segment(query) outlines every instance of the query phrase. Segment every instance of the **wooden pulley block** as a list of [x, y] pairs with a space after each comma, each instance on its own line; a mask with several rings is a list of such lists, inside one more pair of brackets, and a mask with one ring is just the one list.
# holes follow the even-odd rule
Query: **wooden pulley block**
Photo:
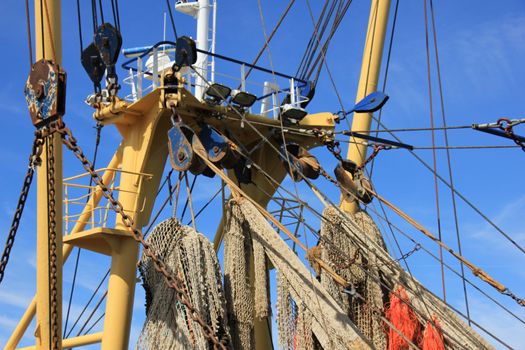
[[238, 153], [232, 149], [232, 144], [224, 135], [220, 134], [217, 130], [210, 126], [202, 123], [199, 138], [208, 156], [208, 159], [215, 164], [226, 169], [232, 169], [239, 161], [240, 157]]
[[311, 179], [317, 179], [320, 173], [320, 166], [318, 160], [304, 148], [295, 143], [289, 143], [285, 145], [281, 145], [281, 153], [287, 152], [288, 156], [287, 158], [285, 154], [281, 155], [281, 159], [284, 165], [292, 176], [293, 180], [297, 182], [301, 181], [304, 176]]
[[369, 180], [363, 174], [359, 172], [354, 174], [354, 178], [347, 172], [341, 164], [338, 164], [334, 171], [337, 180], [340, 185], [345, 191], [342, 191], [342, 195], [349, 200], [355, 200], [355, 196], [366, 205], [372, 201], [373, 197], [365, 188], [371, 188], [371, 184]]

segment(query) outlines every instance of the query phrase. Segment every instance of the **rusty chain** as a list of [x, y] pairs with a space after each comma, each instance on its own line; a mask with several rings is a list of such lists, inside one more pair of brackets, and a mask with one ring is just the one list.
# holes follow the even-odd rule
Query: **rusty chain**
[[85, 170], [89, 173], [95, 184], [99, 186], [102, 191], [103, 196], [108, 200], [112, 209], [121, 216], [123, 223], [130, 229], [132, 236], [143, 248], [143, 253], [153, 261], [156, 271], [162, 274], [165, 281], [169, 287], [175, 290], [176, 294], [176, 299], [184, 305], [191, 315], [191, 319], [199, 324], [202, 328], [204, 335], [213, 345], [213, 349], [227, 349], [230, 347], [228, 339], [225, 335], [220, 339], [215, 333], [211, 326], [207, 324], [191, 302], [185, 289], [183, 281], [177, 276], [170, 272], [164, 262], [158, 258], [144, 239], [143, 235], [134, 225], [134, 221], [130, 216], [126, 214], [122, 204], [114, 198], [112, 190], [104, 184], [99, 174], [92, 169], [92, 165], [78, 145], [70, 129], [61, 121], [53, 122], [50, 127], [61, 135], [62, 141], [65, 146], [74, 153], [77, 159], [79, 159]]
[[49, 264], [48, 268], [49, 280], [50, 308], [51, 343], [51, 348], [54, 350], [59, 350], [59, 326], [58, 303], [58, 291], [57, 287], [58, 279], [57, 243], [56, 222], [56, 199], [55, 176], [54, 140], [53, 131], [46, 136], [47, 152], [46, 163], [47, 167], [48, 205], [48, 234]]
[[416, 252], [420, 250], [422, 248], [421, 245], [422, 244], [417, 243], [411, 250], [401, 256], [401, 257], [395, 260], [398, 262], [399, 262], [406, 259]]
[[32, 182], [36, 166], [39, 166], [41, 162], [40, 156], [42, 152], [43, 139], [35, 137], [32, 148], [31, 154], [29, 158], [29, 163], [16, 209], [14, 215], [0, 262], [0, 283], [2, 282], [9, 259], [12, 248], [14, 244], [17, 232], [23, 212], [27, 198]]
[[376, 157], [381, 150], [386, 150], [391, 149], [391, 146], [383, 145], [384, 144], [373, 145], [374, 150], [371, 154], [362, 164], [358, 166], [356, 170], [359, 171], [360, 171], [369, 163]]
[[516, 123], [507, 118], [499, 118], [497, 122], [498, 127], [503, 131], [504, 131], [506, 135], [514, 141], [516, 145], [520, 146], [523, 151], [525, 152], [525, 143], [519, 140], [517, 136], [514, 134], [513, 127], [520, 123], [516, 122]]

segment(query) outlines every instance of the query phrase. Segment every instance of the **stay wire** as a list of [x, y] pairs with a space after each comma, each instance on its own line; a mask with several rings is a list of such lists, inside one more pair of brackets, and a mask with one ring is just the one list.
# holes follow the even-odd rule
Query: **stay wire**
[[[424, 14], [425, 36], [425, 43], [427, 70], [427, 80], [429, 104], [429, 111], [430, 127], [434, 129], [433, 95], [431, 74], [430, 51], [428, 25], [427, 0], [424, 0]], [[441, 219], [439, 193], [439, 183], [435, 174], [437, 173], [437, 155], [435, 147], [435, 131], [433, 129], [431, 133], [433, 167], [434, 171], [434, 181], [435, 203], [437, 218], [438, 239], [442, 242]], [[446, 300], [446, 295], [445, 272], [443, 262], [443, 247], [440, 246], [439, 248], [441, 275], [442, 291], [444, 300]]]
[[265, 41], [264, 45], [263, 46], [260, 50], [255, 58], [252, 63], [252, 65], [248, 70], [244, 76], [245, 80], [249, 76], [253, 69], [253, 66], [255, 66], [262, 55], [268, 46], [270, 42], [274, 36], [277, 32], [280, 26], [286, 17], [295, 1], [296, 0], [291, 0], [286, 8], [280, 17], [278, 21], [274, 27], [271, 33]]
[[[318, 49], [321, 45], [321, 41], [328, 26], [335, 10], [337, 4], [337, 0], [334, 0], [328, 10], [328, 12], [324, 18], [320, 28], [318, 31], [315, 31], [315, 21], [312, 15], [312, 22], [314, 25], [314, 33], [313, 38], [316, 40], [307, 59], [302, 69], [300, 76], [301, 78], [305, 78], [310, 67], [311, 67], [313, 59]], [[306, 6], [309, 6], [308, 1]]]
[[27, 27], [27, 41], [28, 45], [29, 63], [30, 70], [33, 64], [32, 40], [31, 25], [30, 23], [31, 21], [29, 9], [29, 0], [25, 0], [26, 23]]
[[[456, 237], [459, 254], [463, 255], [457, 210], [456, 197], [454, 191], [454, 180], [448, 137], [443, 90], [440, 65], [437, 38], [433, 0], [430, 0], [430, 9], [432, 25], [433, 38], [436, 64], [438, 84], [440, 100], [441, 113], [444, 130], [443, 128], [446, 149], [447, 161], [449, 173], [449, 178], [451, 190], [451, 195], [454, 218]], [[460, 263], [461, 274], [463, 278], [463, 288], [464, 296], [467, 318], [469, 326], [471, 325], [470, 316], [470, 310], [467, 289], [465, 279], [464, 280], [465, 274], [464, 264]]]
[[172, 10], [171, 8], [170, 1], [168, 0], [166, 0], [166, 5], [168, 9], [170, 20], [174, 34], [176, 41], [178, 38], [178, 36], [175, 23], [173, 16]]
[[[390, 65], [391, 57], [393, 46], [394, 37], [397, 21], [399, 5], [400, 0], [396, 0], [395, 10], [394, 11], [393, 22], [391, 30], [389, 42], [386, 62], [385, 67], [384, 80], [383, 78], [382, 90], [385, 94], [386, 91], [387, 81]], [[375, 159], [373, 159], [370, 167], [369, 178], [372, 179], [373, 172], [375, 163]], [[382, 118], [383, 108], [380, 108], [378, 115], [378, 119], [380, 122]], [[378, 137], [379, 130], [375, 130], [375, 137]], [[376, 129], [379, 129], [379, 124], [377, 124]]]
[[[342, 97], [338, 89], [332, 74], [325, 56], [323, 54], [323, 64], [324, 64], [329, 77], [329, 79], [333, 88], [339, 103], [342, 113], [346, 113], [346, 109], [345, 109]], [[306, 0], [307, 5], [310, 16], [313, 24], [315, 25], [315, 19], [314, 19], [312, 10], [310, 5], [310, 1]], [[350, 122], [349, 122], [348, 118], [345, 118], [348, 128], [351, 128]]]
[[[181, 222], [183, 221], [189, 202], [189, 195], [186, 199], [181, 216]], [[197, 179], [197, 176], [194, 176], [192, 182], [191, 186], [189, 190], [189, 191], [190, 196], [193, 190]], [[184, 175], [185, 176], [187, 182], [187, 172], [185, 172]]]
[[81, 335], [82, 332], [87, 326], [89, 322], [92, 318], [100, 306], [107, 296], [108, 292], [108, 290], [106, 290], [97, 303], [80, 329], [77, 334], [77, 337]]
[[[437, 178], [450, 189], [472, 209], [479, 215], [491, 226], [504, 237], [513, 245], [520, 251], [525, 254], [525, 250], [522, 246], [506, 233], [480, 210], [460, 192], [456, 188], [452, 188], [451, 184], [444, 179], [440, 174], [436, 172]], [[412, 150], [408, 150], [412, 156], [416, 158], [423, 166], [433, 174], [435, 173], [431, 166], [420, 157], [417, 153]], [[402, 143], [401, 138], [391, 131], [385, 126], [384, 122], [379, 122], [379, 125], [385, 129], [396, 141]], [[377, 117], [376, 119], [373, 115], [372, 117], [377, 121]]]
[[325, 0], [322, 10], [316, 23], [315, 23], [313, 31], [302, 57], [295, 74], [295, 76], [299, 76], [301, 69], [305, 63], [305, 61], [309, 55], [315, 41], [313, 36], [317, 35], [317, 33], [328, 4], [330, 0]]
[[44, 32], [45, 34], [44, 28], [44, 24], [43, 5], [43, 0], [39, 0], [40, 4], [40, 19], [41, 41], [42, 57], [46, 57], [45, 50], [45, 41]]
[[79, 36], [80, 52], [80, 56], [82, 56], [83, 52], [83, 38], [82, 34], [81, 15], [80, 4], [80, 0], [76, 0], [77, 10], [77, 19]]
[[[53, 32], [51, 27], [51, 23], [49, 13], [48, 7], [47, 0], [43, 0], [45, 11], [47, 26], [48, 29], [52, 52], [52, 57], [55, 64], [57, 63], [56, 55], [55, 40], [54, 42]], [[44, 43], [43, 41], [43, 46], [45, 46]], [[42, 56], [45, 57], [45, 55]]]
[[99, 7], [101, 19], [102, 24], [106, 23], [105, 22], [104, 15], [104, 11], [102, 3], [102, 0], [98, 0], [99, 4]]
[[[67, 328], [70, 312], [71, 306], [76, 283], [77, 271], [78, 271], [79, 261], [81, 250], [81, 248], [78, 248], [76, 257], [74, 270], [72, 284], [69, 297], [64, 328], [63, 337], [67, 336], [66, 335]], [[100, 143], [101, 139], [101, 130], [103, 126], [101, 123], [97, 122], [96, 129], [95, 146], [92, 163], [94, 171], [97, 158]], [[92, 183], [94, 179], [90, 178], [89, 186], [89, 190], [88, 197], [85, 199], [88, 203], [90, 198], [94, 193], [91, 193]]]
[[95, 290], [77, 318], [73, 325], [65, 337], [69, 337], [74, 329], [89, 306], [91, 302], [94, 298], [98, 292], [103, 283], [106, 279], [110, 273], [110, 269], [108, 269], [106, 273], [103, 277]]
[[94, 34], [97, 30], [98, 26], [98, 18], [97, 11], [96, 0], [91, 0], [91, 3], [92, 19], [93, 30]]
[[77, 249], [77, 253], [75, 261], [75, 265], [74, 270], [72, 284], [68, 300], [68, 305], [66, 313], [65, 324], [64, 322], [63, 338], [65, 338], [66, 337], [68, 324], [71, 308], [74, 291], [76, 284], [76, 280], [78, 268], [81, 249], [79, 246]]

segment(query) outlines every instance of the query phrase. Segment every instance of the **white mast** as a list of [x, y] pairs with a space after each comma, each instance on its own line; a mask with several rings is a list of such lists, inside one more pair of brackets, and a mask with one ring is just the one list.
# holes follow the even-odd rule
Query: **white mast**
[[[210, 32], [209, 19], [211, 5], [210, 4], [210, 0], [196, 0], [192, 1], [182, 0], [178, 0], [175, 6], [176, 10], [194, 17], [197, 21], [196, 45], [198, 50], [209, 51], [210, 45], [210, 40], [209, 36]], [[195, 65], [196, 71], [208, 80], [209, 73], [208, 55], [200, 53], [197, 56], [197, 61]], [[197, 76], [195, 79], [195, 97], [202, 99], [206, 83], [203, 78]], [[215, 17], [216, 13], [214, 9], [213, 28], [211, 43], [212, 52], [215, 50]], [[215, 0], [214, 2], [214, 8], [216, 5]]]
[[[210, 7], [209, 0], [198, 0], [197, 27], [197, 43], [196, 41], [197, 48], [204, 51], [208, 51], [209, 45], [208, 39], [209, 31], [209, 19]], [[208, 80], [208, 57], [206, 54], [198, 53], [196, 65], [197, 71]], [[206, 83], [203, 78], [197, 76], [195, 80], [195, 95], [198, 99], [202, 98], [205, 88]]]

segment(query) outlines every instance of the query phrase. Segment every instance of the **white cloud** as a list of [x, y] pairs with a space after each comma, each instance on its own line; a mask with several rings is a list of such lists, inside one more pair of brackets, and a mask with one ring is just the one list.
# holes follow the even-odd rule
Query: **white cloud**
[[13, 292], [9, 292], [5, 290], [0, 290], [0, 304], [3, 304], [16, 307], [26, 309], [29, 304], [32, 300], [33, 296], [25, 295], [19, 291]]

